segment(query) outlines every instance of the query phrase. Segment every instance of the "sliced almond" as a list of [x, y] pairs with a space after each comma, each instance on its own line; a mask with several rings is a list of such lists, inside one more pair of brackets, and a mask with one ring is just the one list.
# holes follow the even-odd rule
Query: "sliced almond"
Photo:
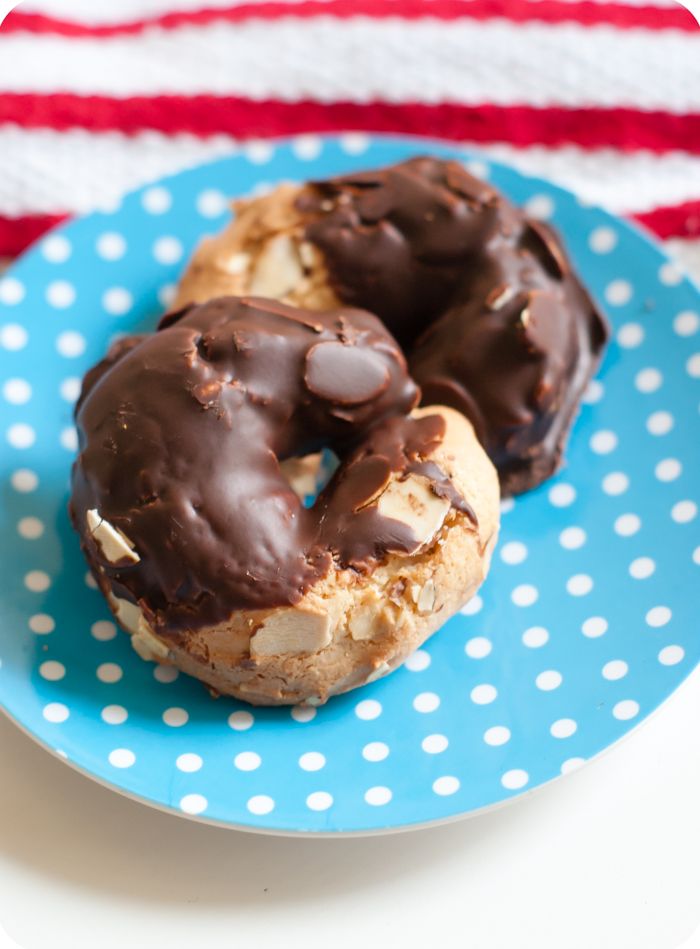
[[419, 613], [430, 613], [435, 605], [436, 595], [434, 580], [428, 580], [421, 589], [417, 602], [417, 606]]
[[316, 264], [318, 253], [313, 245], [308, 242], [304, 241], [299, 244], [298, 249], [299, 256], [303, 267], [307, 270], [313, 270]]
[[246, 273], [249, 267], [251, 260], [250, 255], [244, 252], [237, 252], [226, 258], [221, 258], [221, 264], [222, 268], [232, 275], [240, 275]]
[[268, 241], [264, 246], [256, 262], [249, 290], [250, 294], [274, 298], [281, 298], [293, 291], [304, 276], [299, 257], [294, 243], [288, 234], [281, 234]]
[[110, 603], [119, 622], [129, 633], [133, 634], [138, 631], [139, 623], [143, 616], [141, 609], [135, 604], [125, 599], [116, 597], [110, 596]]
[[399, 521], [406, 524], [410, 527], [421, 547], [432, 539], [441, 527], [450, 508], [449, 500], [437, 496], [431, 489], [429, 480], [422, 476], [410, 475], [407, 479], [400, 481], [392, 481], [378, 500], [378, 510], [381, 516]]
[[149, 661], [160, 661], [168, 658], [169, 654], [169, 649], [155, 634], [142, 615], [139, 621], [136, 633], [132, 635], [131, 640], [132, 646], [142, 659]]
[[391, 671], [391, 668], [387, 662], [382, 661], [365, 680], [365, 684], [371, 683], [384, 676]]
[[307, 610], [290, 608], [280, 610], [267, 618], [251, 639], [250, 650], [252, 657], [283, 656], [317, 652], [327, 646], [331, 641], [330, 618], [328, 614]]
[[294, 492], [302, 501], [308, 496], [316, 493], [321, 459], [321, 454], [317, 453], [300, 458], [289, 458], [280, 463], [280, 470]]
[[115, 564], [123, 560], [133, 563], [138, 563], [140, 558], [136, 551], [133, 543], [117, 528], [102, 518], [96, 509], [87, 510], [86, 520], [88, 528], [93, 538], [99, 546], [103, 555], [110, 563]]
[[348, 625], [352, 639], [356, 641], [362, 641], [371, 639], [374, 631], [374, 621], [375, 611], [371, 608], [355, 609], [350, 617]]

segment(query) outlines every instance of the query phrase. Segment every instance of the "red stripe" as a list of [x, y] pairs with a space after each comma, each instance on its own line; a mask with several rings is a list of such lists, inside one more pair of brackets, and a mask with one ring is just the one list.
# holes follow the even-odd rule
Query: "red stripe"
[[0, 123], [15, 123], [25, 128], [84, 129], [94, 132], [119, 131], [130, 135], [149, 128], [166, 134], [189, 133], [203, 137], [219, 133], [245, 138], [278, 136], [303, 132], [340, 132], [350, 129], [390, 133], [420, 135], [480, 143], [504, 142], [521, 147], [535, 145], [556, 146], [572, 144], [588, 149], [609, 147], [625, 151], [645, 149], [658, 153], [679, 149], [700, 155], [700, 113], [680, 115], [623, 108], [596, 108], [574, 109], [551, 107], [439, 104], [373, 102], [369, 103], [303, 101], [291, 103], [276, 100], [260, 101], [237, 97], [195, 96], [169, 96], [118, 98], [74, 95], [2, 94], [0, 98]]
[[659, 237], [663, 239], [674, 237], [696, 239], [700, 238], [700, 199], [675, 206], [657, 208], [651, 211], [634, 215], [635, 219]]
[[393, 17], [410, 20], [428, 17], [449, 21], [466, 18], [483, 21], [498, 18], [505, 18], [513, 22], [527, 22], [536, 21], [554, 23], [574, 22], [586, 26], [606, 24], [624, 28], [674, 29], [693, 31], [699, 27], [691, 13], [679, 4], [673, 7], [637, 6], [614, 2], [600, 3], [590, 0], [573, 3], [561, 0], [435, 0], [304, 0], [293, 5], [283, 2], [265, 2], [258, 4], [245, 4], [225, 9], [204, 9], [174, 12], [148, 18], [114, 24], [92, 25], [57, 19], [48, 16], [13, 11], [2, 26], [5, 32], [22, 31], [57, 34], [69, 37], [106, 37], [136, 34], [153, 27], [172, 29], [184, 26], [200, 26], [222, 21], [235, 23], [259, 19], [271, 20], [285, 18], [307, 19], [323, 16], [344, 19], [361, 16], [383, 19]]
[[17, 255], [26, 248], [35, 240], [45, 232], [65, 219], [67, 215], [28, 215], [17, 218], [11, 218], [0, 216], [0, 256], [12, 257]]
[[[658, 208], [651, 211], [634, 215], [635, 219], [658, 237], [664, 239], [676, 237], [690, 239], [700, 239], [700, 200], [675, 206]], [[15, 257], [45, 232], [65, 219], [68, 215], [29, 215], [16, 218], [0, 217], [0, 257]]]

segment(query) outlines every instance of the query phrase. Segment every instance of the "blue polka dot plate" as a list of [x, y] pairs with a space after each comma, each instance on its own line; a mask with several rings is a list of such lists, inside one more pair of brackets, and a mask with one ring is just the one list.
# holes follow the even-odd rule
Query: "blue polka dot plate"
[[[0, 282], [0, 483], [3, 491], [0, 592], [0, 706], [44, 746], [103, 783], [154, 805], [228, 826], [284, 833], [370, 832], [424, 825], [499, 804], [581, 765], [629, 732], [676, 688], [700, 659], [697, 619], [700, 584], [700, 414], [700, 300], [697, 289], [639, 231], [552, 185], [441, 143], [353, 135], [251, 145], [230, 158], [183, 173], [126, 196], [118, 208], [74, 221], [36, 244]], [[609, 314], [615, 332], [598, 379], [589, 386], [561, 474], [538, 489], [503, 506], [502, 534], [490, 577], [480, 593], [395, 674], [316, 709], [254, 709], [224, 698], [214, 700], [198, 682], [139, 660], [90, 581], [66, 512], [69, 470], [76, 445], [71, 413], [82, 373], [102, 355], [114, 334], [152, 328], [187, 257], [203, 233], [217, 230], [227, 217], [226, 195], [256, 192], [281, 179], [300, 180], [393, 162], [425, 150], [458, 158], [562, 231], [581, 274]]]

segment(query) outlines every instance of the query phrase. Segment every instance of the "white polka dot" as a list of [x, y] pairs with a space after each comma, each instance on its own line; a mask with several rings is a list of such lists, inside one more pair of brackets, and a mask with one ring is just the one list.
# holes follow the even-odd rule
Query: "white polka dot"
[[670, 621], [672, 617], [672, 612], [670, 608], [666, 606], [655, 606], [648, 611], [645, 618], [648, 625], [655, 628], [661, 627], [667, 625]]
[[370, 788], [365, 792], [364, 799], [367, 803], [373, 806], [383, 806], [390, 802], [392, 797], [392, 792], [388, 787], [382, 786], [375, 786]]
[[549, 489], [548, 497], [551, 504], [557, 507], [565, 507], [571, 505], [576, 498], [576, 491], [572, 485], [565, 483], [561, 483], [553, 486]]
[[159, 682], [163, 684], [169, 684], [177, 680], [179, 676], [179, 671], [175, 666], [162, 664], [157, 664], [153, 671], [153, 677]]
[[682, 466], [679, 460], [672, 458], [661, 460], [655, 467], [655, 474], [658, 480], [665, 482], [673, 481], [679, 477], [682, 472]]
[[263, 816], [271, 812], [275, 806], [275, 802], [270, 796], [261, 794], [251, 797], [247, 802], [247, 808], [253, 815]]
[[485, 161], [478, 159], [473, 159], [465, 162], [465, 167], [468, 172], [477, 178], [484, 179], [488, 178], [490, 174], [490, 167]]
[[641, 519], [635, 514], [629, 512], [618, 517], [614, 523], [614, 529], [617, 534], [624, 537], [631, 536], [638, 532], [641, 526]]
[[643, 327], [639, 323], [632, 322], [622, 325], [617, 333], [617, 340], [620, 346], [628, 349], [637, 347], [643, 342], [645, 335]]
[[84, 353], [87, 345], [84, 337], [78, 331], [66, 331], [59, 334], [56, 340], [56, 347], [59, 354], [67, 358], [71, 358], [78, 357]]
[[235, 767], [239, 770], [244, 771], [253, 771], [260, 767], [261, 763], [261, 759], [260, 755], [252, 751], [242, 751], [236, 755], [233, 762]]
[[65, 704], [57, 702], [48, 703], [43, 709], [42, 712], [44, 719], [51, 723], [58, 724], [65, 722], [69, 718], [70, 712], [68, 708]]
[[102, 304], [103, 308], [109, 315], [120, 316], [129, 312], [133, 305], [133, 298], [130, 292], [122, 287], [112, 287], [105, 291], [102, 297]]
[[94, 576], [89, 569], [84, 576], [84, 581], [86, 586], [90, 589], [96, 590], [98, 585]]
[[363, 133], [346, 133], [340, 137], [340, 148], [347, 154], [356, 155], [365, 152], [369, 148], [370, 142], [369, 136]]
[[163, 265], [171, 265], [176, 263], [182, 258], [184, 251], [181, 242], [176, 238], [172, 236], [164, 236], [155, 241], [153, 248], [153, 255], [157, 262]]
[[48, 660], [39, 665], [39, 673], [41, 677], [48, 681], [58, 681], [64, 678], [66, 673], [65, 666], [60, 662], [53, 660]]
[[28, 625], [31, 631], [37, 634], [42, 635], [50, 634], [54, 630], [56, 625], [53, 617], [48, 614], [43, 613], [39, 613], [31, 616], [28, 622]]
[[192, 753], [182, 753], [177, 758], [175, 763], [178, 770], [187, 773], [193, 773], [199, 771], [203, 765], [203, 759], [198, 754]]
[[434, 711], [440, 706], [440, 697], [436, 694], [432, 692], [423, 692], [415, 696], [412, 704], [415, 711], [422, 713], [429, 713]]
[[376, 700], [370, 699], [359, 701], [359, 703], [355, 706], [355, 715], [362, 720], [372, 720], [380, 716], [382, 712], [381, 703]]
[[589, 443], [592, 451], [597, 454], [608, 454], [616, 448], [618, 443], [617, 435], [613, 432], [608, 430], [602, 430], [593, 434]]
[[81, 391], [81, 379], [78, 377], [68, 377], [61, 382], [59, 389], [61, 397], [66, 401], [72, 404], [78, 399]]
[[43, 522], [38, 518], [29, 516], [23, 518], [18, 522], [17, 527], [18, 533], [25, 539], [33, 540], [37, 539], [43, 535], [45, 528]]
[[484, 658], [490, 654], [492, 650], [492, 643], [487, 637], [474, 637], [467, 642], [465, 646], [465, 651], [466, 655], [473, 659], [479, 659]]
[[435, 734], [427, 735], [422, 741], [421, 746], [423, 751], [429, 754], [437, 754], [445, 751], [449, 743], [447, 737], [441, 734]]
[[648, 557], [640, 557], [632, 561], [629, 567], [629, 573], [632, 578], [637, 579], [646, 579], [654, 574], [656, 567], [654, 560]]
[[445, 775], [438, 778], [434, 781], [432, 786], [433, 792], [441, 796], [448, 796], [457, 792], [460, 787], [460, 782], [457, 777], [450, 775]]
[[320, 770], [326, 765], [326, 757], [321, 752], [310, 751], [311, 752], [306, 752], [300, 756], [298, 761], [299, 767], [303, 770], [311, 772]]
[[306, 804], [308, 808], [314, 811], [323, 811], [329, 809], [333, 803], [333, 797], [329, 792], [323, 791], [317, 791], [309, 794], [306, 799]]
[[574, 525], [563, 530], [559, 536], [559, 541], [562, 547], [569, 550], [573, 550], [578, 549], [584, 545], [587, 537], [586, 532], [580, 527]]
[[304, 135], [295, 138], [292, 144], [292, 150], [295, 156], [303, 160], [314, 160], [319, 156], [322, 150], [322, 141], [318, 136], [312, 135]]
[[163, 712], [162, 719], [165, 724], [171, 727], [182, 727], [189, 721], [189, 715], [187, 711], [180, 707], [170, 707]]
[[242, 731], [247, 730], [254, 724], [254, 718], [251, 712], [241, 710], [231, 713], [228, 718], [228, 723], [231, 728], [237, 731]]
[[208, 801], [206, 797], [197, 793], [191, 793], [182, 797], [179, 805], [182, 812], [189, 815], [195, 816], [205, 812], [208, 806]]
[[601, 226], [594, 229], [589, 236], [588, 243], [591, 250], [595, 253], [601, 254], [608, 253], [614, 249], [618, 240], [616, 232], [610, 227]]
[[607, 285], [604, 293], [606, 301], [612, 305], [619, 306], [624, 305], [630, 301], [633, 291], [631, 284], [627, 280], [621, 279], [616, 279]]
[[580, 757], [572, 757], [563, 762], [560, 769], [562, 774], [569, 774], [581, 767], [585, 763], [585, 759]]
[[593, 616], [584, 621], [581, 628], [583, 635], [589, 638], [597, 638], [605, 634], [609, 627], [608, 622], [605, 618], [598, 616]]
[[663, 665], [670, 666], [678, 664], [684, 659], [685, 652], [682, 646], [673, 644], [674, 645], [669, 645], [660, 650], [658, 657], [658, 661]]
[[573, 719], [567, 718], [556, 720], [550, 727], [550, 734], [557, 739], [564, 739], [572, 736], [577, 730], [577, 724]]
[[70, 242], [65, 236], [58, 234], [48, 236], [41, 242], [41, 253], [48, 262], [53, 263], [63, 263], [70, 257], [72, 250]]
[[102, 682], [106, 684], [113, 684], [121, 680], [123, 676], [123, 670], [117, 663], [107, 662], [99, 665], [96, 671], [97, 678]]
[[33, 428], [29, 425], [25, 423], [15, 423], [8, 428], [6, 434], [7, 441], [12, 447], [22, 450], [29, 448], [33, 445], [36, 439], [36, 434]]
[[636, 717], [639, 713], [640, 709], [639, 705], [636, 701], [627, 699], [629, 700], [623, 700], [615, 704], [612, 711], [614, 717], [619, 720], [626, 721]]
[[664, 435], [671, 431], [674, 425], [674, 418], [668, 411], [657, 411], [649, 416], [646, 423], [646, 427], [650, 434], [657, 436]]
[[700, 546], [697, 546], [693, 552], [692, 557], [694, 563], [698, 565], [700, 565]]
[[524, 206], [524, 209], [527, 215], [538, 220], [547, 220], [551, 218], [554, 213], [555, 207], [553, 199], [548, 194], [537, 194], [528, 199]]
[[136, 761], [136, 755], [128, 748], [115, 748], [114, 751], [110, 751], [109, 756], [109, 762], [113, 768], [131, 768]]
[[613, 681], [619, 680], [627, 675], [628, 671], [628, 664], [623, 660], [611, 660], [604, 665], [601, 671], [603, 677], [608, 680]]
[[511, 600], [516, 606], [523, 607], [527, 607], [533, 605], [537, 600], [539, 596], [539, 592], [535, 586], [528, 584], [522, 584], [515, 587], [511, 593]]
[[223, 192], [215, 189], [208, 189], [201, 192], [196, 199], [196, 207], [198, 212], [202, 217], [209, 218], [216, 218], [226, 213], [229, 208], [229, 200]]
[[674, 521], [678, 523], [687, 523], [693, 520], [697, 514], [697, 505], [692, 500], [683, 500], [676, 503], [671, 510], [671, 516]]
[[[16, 277], [9, 276], [0, 279], [0, 303], [8, 306], [17, 305], [24, 299], [25, 293], [25, 287]], [[8, 346], [7, 348], [13, 348]]]
[[96, 246], [97, 254], [103, 259], [109, 261], [115, 261], [121, 259], [126, 252], [127, 246], [125, 238], [120, 233], [114, 232], [105, 232], [97, 238]]
[[274, 154], [274, 150], [271, 144], [266, 141], [249, 141], [244, 147], [245, 154], [249, 161], [255, 164], [263, 164], [269, 162]]
[[157, 294], [159, 302], [164, 308], [169, 308], [174, 301], [177, 291], [177, 286], [174, 284], [164, 284], [159, 289]]
[[104, 722], [111, 725], [119, 725], [124, 723], [128, 717], [127, 709], [120, 705], [114, 704], [105, 706], [101, 712], [101, 717]]
[[474, 595], [460, 610], [460, 614], [469, 616], [477, 614], [483, 608], [483, 601], [479, 595]]
[[310, 706], [295, 706], [290, 710], [291, 717], [296, 721], [300, 723], [307, 723], [315, 718], [317, 713], [317, 709]]
[[26, 403], [31, 398], [32, 392], [31, 386], [26, 380], [18, 378], [13, 378], [6, 381], [3, 386], [3, 396], [7, 402], [18, 405]]
[[563, 680], [562, 674], [559, 671], [550, 669], [551, 670], [546, 670], [538, 674], [535, 680], [536, 687], [543, 691], [552, 691], [558, 688], [561, 684]]
[[39, 481], [37, 475], [30, 469], [23, 468], [15, 471], [11, 477], [11, 482], [13, 489], [21, 493], [28, 493], [33, 491], [37, 488]]
[[665, 285], [670, 286], [678, 285], [683, 279], [683, 272], [677, 264], [671, 261], [667, 261], [659, 268], [659, 281]]
[[503, 787], [509, 790], [517, 790], [525, 786], [529, 780], [529, 775], [525, 770], [519, 769], [513, 769], [504, 773], [501, 778], [501, 783]]
[[28, 339], [28, 335], [24, 327], [18, 324], [6, 324], [0, 328], [0, 346], [9, 351], [16, 351], [22, 349], [27, 343]]
[[515, 499], [512, 497], [503, 498], [500, 502], [500, 512], [502, 515], [510, 512], [514, 509], [515, 505]]
[[259, 197], [269, 195], [274, 189], [275, 185], [271, 182], [264, 181], [260, 181], [255, 184], [250, 193], [252, 197]]
[[687, 337], [695, 334], [700, 327], [700, 316], [696, 313], [692, 311], [682, 311], [674, 318], [673, 327], [676, 334], [683, 337]]
[[539, 648], [545, 645], [549, 640], [549, 633], [546, 628], [539, 626], [535, 626], [528, 629], [522, 634], [522, 643], [529, 648]]
[[521, 563], [528, 557], [528, 549], [524, 543], [517, 541], [512, 541], [503, 545], [500, 550], [501, 559], [507, 564], [512, 565], [516, 565]]
[[50, 577], [44, 571], [34, 570], [27, 573], [24, 578], [24, 584], [27, 589], [33, 592], [44, 592], [50, 587], [51, 583]]
[[362, 754], [364, 759], [371, 762], [378, 762], [384, 760], [389, 754], [389, 747], [383, 742], [375, 741], [365, 745], [362, 750]]
[[650, 367], [639, 371], [635, 378], [635, 386], [640, 393], [648, 394], [657, 391], [661, 386], [663, 382], [663, 377], [658, 369]]
[[74, 452], [78, 449], [78, 437], [76, 428], [73, 425], [65, 428], [61, 431], [59, 440], [62, 447], [67, 450]]
[[489, 745], [494, 747], [501, 746], [509, 741], [511, 737], [511, 730], [504, 726], [493, 726], [485, 731], [483, 738], [484, 742]]
[[91, 629], [91, 634], [97, 641], [109, 641], [115, 638], [117, 634], [117, 629], [116, 624], [108, 620], [101, 620], [92, 624]]
[[172, 204], [172, 197], [169, 191], [163, 187], [158, 186], [149, 188], [142, 194], [141, 199], [142, 206], [148, 213], [153, 215], [166, 213], [170, 208]]
[[700, 378], [700, 353], [696, 353], [689, 358], [686, 364], [686, 369], [689, 375], [694, 378]]
[[485, 705], [490, 704], [496, 700], [498, 693], [496, 688], [491, 684], [485, 684], [476, 685], [471, 691], [470, 696], [472, 703], [479, 705]]
[[566, 587], [568, 593], [573, 596], [584, 596], [591, 592], [593, 588], [593, 580], [589, 575], [583, 574], [575, 574], [567, 580]]
[[431, 662], [431, 658], [428, 652], [422, 649], [418, 649], [406, 659], [404, 665], [409, 671], [416, 672], [423, 671], [429, 667]]
[[67, 281], [61, 280], [50, 282], [46, 290], [46, 300], [53, 308], [64, 309], [70, 307], [75, 302], [76, 296], [76, 292], [74, 286]]
[[604, 394], [604, 386], [598, 379], [592, 379], [587, 385], [581, 398], [582, 402], [586, 404], [595, 404], [601, 400]]

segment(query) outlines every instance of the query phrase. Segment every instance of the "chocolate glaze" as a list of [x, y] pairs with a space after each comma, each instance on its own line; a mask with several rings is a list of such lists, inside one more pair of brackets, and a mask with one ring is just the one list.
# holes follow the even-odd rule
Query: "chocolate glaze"
[[518, 493], [539, 484], [558, 467], [569, 428], [585, 385], [595, 370], [608, 335], [605, 319], [579, 280], [556, 233], [546, 225], [529, 219], [492, 187], [472, 177], [456, 162], [419, 157], [388, 168], [315, 183], [305, 188], [297, 202], [308, 221], [305, 236], [323, 252], [334, 290], [343, 302], [375, 311], [405, 349], [411, 373], [421, 387], [424, 404], [448, 403], [468, 416], [498, 469], [503, 493]]
[[[92, 565], [101, 566], [104, 589], [141, 604], [148, 619], [163, 636], [226, 621], [234, 611], [293, 604], [335, 564], [365, 572], [391, 552], [414, 553], [420, 545], [408, 525], [380, 515], [368, 502], [392, 475], [402, 477], [414, 471], [430, 479], [436, 491], [473, 520], [473, 514], [443, 472], [426, 458], [444, 435], [443, 417], [406, 418], [419, 396], [398, 346], [374, 315], [349, 309], [310, 314], [276, 302], [228, 297], [166, 315], [157, 333], [121, 340], [86, 377], [76, 413], [81, 449], [74, 467], [71, 514]], [[313, 452], [327, 445], [341, 458], [341, 465], [312, 508], [305, 510], [280, 471], [279, 460]], [[141, 561], [132, 565], [109, 564], [87, 529], [86, 512], [92, 508], [133, 542]]]

